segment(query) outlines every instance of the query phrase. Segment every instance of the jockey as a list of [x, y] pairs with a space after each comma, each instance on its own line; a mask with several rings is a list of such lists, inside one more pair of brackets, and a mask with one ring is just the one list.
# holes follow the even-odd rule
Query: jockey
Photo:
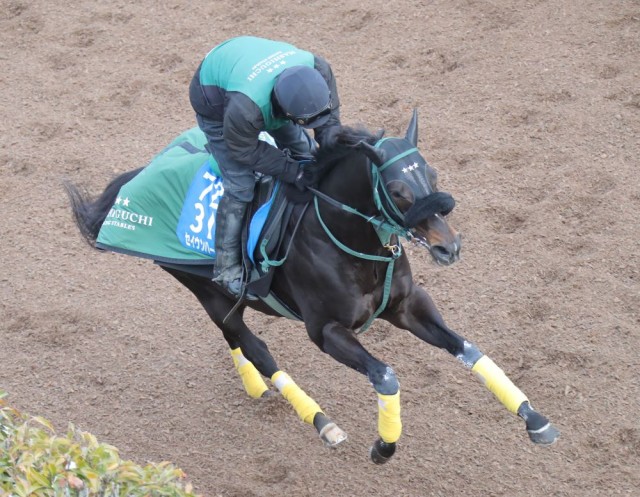
[[[209, 148], [218, 165], [223, 179], [224, 193], [218, 207], [215, 226], [215, 245], [216, 255], [213, 279], [237, 297], [242, 289], [241, 231], [243, 218], [253, 197], [256, 172], [276, 177], [286, 183], [292, 184], [302, 191], [317, 181], [311, 170], [306, 170], [294, 157], [308, 156], [332, 134], [328, 129], [340, 125], [339, 104], [336, 82], [329, 64], [325, 59], [287, 43], [247, 36], [241, 36], [225, 41], [211, 50], [200, 64], [190, 84], [189, 94], [199, 127], [207, 137]], [[275, 139], [278, 149], [258, 139], [260, 131], [266, 131]], [[303, 128], [314, 129], [314, 141]]]

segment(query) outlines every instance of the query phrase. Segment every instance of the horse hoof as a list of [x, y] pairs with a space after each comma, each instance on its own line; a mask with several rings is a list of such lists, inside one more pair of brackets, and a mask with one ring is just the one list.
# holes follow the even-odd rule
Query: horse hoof
[[263, 399], [267, 399], [267, 400], [275, 397], [278, 396], [278, 393], [274, 391], [270, 390], [266, 390], [261, 396], [260, 398]]
[[321, 439], [325, 445], [331, 448], [335, 448], [347, 440], [347, 434], [333, 422], [327, 424], [323, 427], [319, 433]]
[[552, 445], [556, 442], [560, 435], [559, 430], [554, 427], [551, 423], [548, 423], [541, 428], [536, 430], [527, 430], [529, 436], [531, 441], [537, 445], [548, 446]]
[[385, 464], [394, 455], [396, 447], [396, 443], [387, 443], [379, 439], [374, 444], [370, 449], [369, 455], [373, 463], [378, 464]]

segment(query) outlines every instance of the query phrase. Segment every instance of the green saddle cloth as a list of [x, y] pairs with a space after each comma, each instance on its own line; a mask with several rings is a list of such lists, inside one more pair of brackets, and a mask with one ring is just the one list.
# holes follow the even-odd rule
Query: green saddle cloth
[[[193, 264], [212, 264], [215, 256], [211, 231], [217, 202], [223, 191], [218, 165], [205, 147], [208, 140], [198, 127], [182, 132], [136, 176], [122, 187], [100, 230], [96, 245], [100, 248], [165, 262]], [[187, 206], [186, 199], [191, 188], [195, 193], [195, 203]], [[192, 234], [180, 233], [178, 229], [181, 224]], [[194, 185], [202, 187], [201, 192], [196, 192]]]

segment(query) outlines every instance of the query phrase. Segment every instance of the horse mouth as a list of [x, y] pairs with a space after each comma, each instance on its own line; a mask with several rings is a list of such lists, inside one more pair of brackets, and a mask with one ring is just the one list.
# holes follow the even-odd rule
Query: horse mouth
[[415, 244], [420, 246], [426, 248], [431, 255], [436, 264], [443, 266], [448, 266], [453, 264], [460, 259], [460, 252], [461, 244], [459, 235], [458, 234], [450, 244], [430, 244], [425, 236], [422, 235], [413, 229], [412, 233], [413, 237], [411, 241]]

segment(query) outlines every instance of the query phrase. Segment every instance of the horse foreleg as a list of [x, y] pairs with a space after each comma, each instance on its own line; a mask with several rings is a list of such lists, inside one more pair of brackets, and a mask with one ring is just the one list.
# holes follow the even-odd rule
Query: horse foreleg
[[519, 416], [525, 421], [527, 432], [531, 441], [541, 445], [551, 445], [556, 441], [560, 433], [549, 421], [546, 417], [534, 410], [527, 397], [488, 356], [484, 354], [472, 343], [464, 341], [462, 351], [455, 356], [480, 379], [491, 393], [511, 412]]
[[361, 344], [354, 335], [352, 331], [336, 323], [330, 323], [324, 326], [320, 335], [310, 334], [321, 349], [339, 362], [367, 376], [376, 391], [378, 399], [378, 428], [379, 438], [370, 449], [370, 456], [373, 462], [380, 464], [387, 462], [393, 455], [396, 449], [396, 443], [400, 438], [402, 430], [399, 383], [393, 369], [370, 354]]
[[448, 351], [479, 377], [489, 391], [510, 411], [523, 419], [530, 439], [536, 444], [547, 445], [553, 444], [559, 436], [559, 431], [551, 425], [548, 419], [533, 409], [527, 397], [488, 356], [484, 354], [473, 344], [465, 340], [446, 326], [439, 312], [426, 292], [415, 286], [413, 291], [398, 308], [383, 317], [398, 327], [408, 330], [425, 342]]

